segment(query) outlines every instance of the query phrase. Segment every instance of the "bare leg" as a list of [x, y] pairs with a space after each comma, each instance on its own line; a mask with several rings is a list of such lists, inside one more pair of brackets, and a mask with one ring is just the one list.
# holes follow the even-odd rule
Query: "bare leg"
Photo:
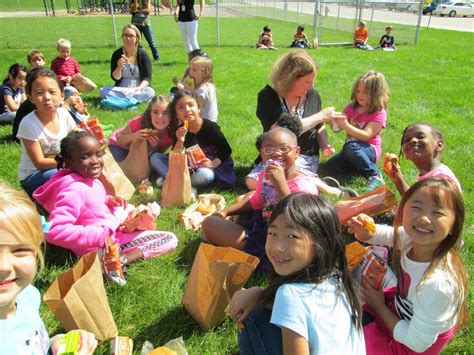
[[128, 265], [136, 261], [141, 260], [144, 258], [144, 257], [140, 249], [136, 248], [123, 254], [126, 256], [127, 264]]
[[246, 185], [249, 190], [251, 191], [255, 191], [257, 187], [257, 181], [255, 179], [248, 177], [245, 180]]
[[318, 178], [315, 178], [314, 181], [317, 188], [320, 193], [322, 193], [335, 196], [339, 198], [343, 196], [342, 194], [341, 196], [341, 190], [335, 187], [332, 187], [326, 184], [325, 182]]
[[246, 230], [242, 227], [235, 223], [218, 216], [209, 216], [203, 221], [202, 226], [203, 233], [204, 233], [209, 241], [218, 246], [231, 247], [241, 250], [245, 247], [247, 241], [246, 236]]

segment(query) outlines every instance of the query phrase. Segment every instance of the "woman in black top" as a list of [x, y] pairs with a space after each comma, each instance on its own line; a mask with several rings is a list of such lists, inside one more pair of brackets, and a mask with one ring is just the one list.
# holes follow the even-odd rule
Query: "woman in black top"
[[107, 86], [100, 89], [101, 97], [116, 96], [128, 98], [135, 98], [140, 102], [149, 101], [155, 96], [155, 92], [151, 86], [152, 72], [152, 66], [150, 58], [147, 52], [141, 48], [141, 34], [137, 27], [132, 24], [124, 26], [122, 34], [123, 47], [119, 48], [112, 54], [111, 63], [111, 77], [115, 82], [115, 86]]
[[198, 21], [202, 15], [205, 5], [204, 0], [200, 0], [200, 6], [199, 15], [196, 15], [194, 8], [194, 0], [178, 0], [177, 3], [174, 14], [175, 21], [179, 23], [180, 30], [183, 40], [186, 52], [188, 54], [194, 50], [199, 49], [198, 40], [197, 42]]

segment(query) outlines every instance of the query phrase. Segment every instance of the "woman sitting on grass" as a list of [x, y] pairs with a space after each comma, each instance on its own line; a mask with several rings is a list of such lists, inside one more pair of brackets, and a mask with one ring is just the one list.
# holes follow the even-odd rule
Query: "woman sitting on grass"
[[151, 88], [152, 70], [152, 64], [147, 52], [141, 48], [141, 36], [140, 32], [136, 26], [129, 24], [124, 27], [122, 31], [122, 36], [123, 46], [114, 52], [111, 59], [111, 77], [115, 82], [115, 86], [107, 86], [100, 89], [100, 94], [102, 98], [112, 96], [116, 96], [126, 98], [133, 98], [141, 102], [146, 102], [151, 100], [155, 95], [155, 91]]

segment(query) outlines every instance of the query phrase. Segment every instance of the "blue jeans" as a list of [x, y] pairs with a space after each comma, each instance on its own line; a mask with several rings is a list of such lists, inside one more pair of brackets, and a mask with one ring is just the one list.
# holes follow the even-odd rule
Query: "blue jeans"
[[245, 319], [243, 323], [245, 327], [242, 332], [238, 334], [239, 352], [241, 355], [252, 354], [283, 354], [281, 328], [270, 323], [271, 311], [262, 307], [258, 307], [251, 312], [249, 316]]
[[358, 141], [349, 141], [344, 144], [342, 151], [327, 161], [322, 168], [326, 173], [330, 173], [332, 175], [339, 176], [353, 174], [361, 175], [367, 179], [373, 176], [379, 175], [379, 171], [376, 165], [376, 155], [375, 150], [369, 143]]
[[147, 41], [150, 47], [154, 60], [158, 60], [160, 59], [156, 44], [155, 44], [154, 40], [154, 36], [152, 27], [151, 25], [149, 26], [136, 26], [140, 31], [143, 35]]
[[58, 170], [55, 168], [51, 169], [45, 170], [38, 170], [33, 173], [24, 180], [20, 181], [21, 186], [30, 197], [32, 197], [33, 192], [39, 187], [48, 181]]
[[116, 145], [114, 145], [110, 144], [108, 147], [115, 161], [120, 162], [124, 160], [127, 156], [129, 152], [129, 150]]
[[[213, 182], [215, 178], [215, 174], [213, 169], [207, 168], [200, 168], [190, 175], [192, 187], [203, 187], [209, 185]], [[156, 152], [151, 154], [149, 158], [151, 167], [162, 177], [166, 178], [168, 171], [168, 155]]]

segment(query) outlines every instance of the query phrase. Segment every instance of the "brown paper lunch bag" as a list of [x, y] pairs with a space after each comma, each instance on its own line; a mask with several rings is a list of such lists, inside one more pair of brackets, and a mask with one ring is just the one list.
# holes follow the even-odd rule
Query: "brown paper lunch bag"
[[217, 247], [205, 243], [201, 243], [194, 260], [193, 264], [184, 293], [182, 302], [185, 308], [196, 321], [202, 329], [209, 329], [221, 324], [225, 317], [225, 310], [228, 305], [230, 300], [235, 292], [241, 289], [253, 272], [259, 262], [258, 258], [233, 248], [229, 247]]
[[168, 174], [162, 188], [162, 198], [161, 203], [163, 207], [172, 206], [179, 206], [187, 204], [192, 200], [191, 182], [188, 165], [186, 152], [178, 153], [171, 151], [169, 155], [169, 165]]
[[118, 164], [124, 173], [130, 180], [134, 184], [138, 184], [145, 179], [149, 178], [150, 172], [150, 166], [148, 158], [148, 144], [146, 139], [136, 139], [130, 144], [129, 148], [129, 152], [126, 158]]
[[125, 200], [129, 200], [135, 192], [135, 187], [129, 180], [113, 157], [109, 149], [105, 148], [105, 153], [103, 157], [104, 165], [101, 175], [99, 179], [103, 184], [106, 190], [107, 194], [112, 195], [110, 196], [120, 197]]
[[67, 331], [78, 329], [83, 329], [95, 334], [96, 338], [101, 341], [115, 337], [118, 333], [110, 308], [104, 286], [102, 273], [99, 260], [96, 253], [90, 253], [80, 258], [76, 265], [72, 268], [59, 275], [44, 295], [43, 299], [46, 304], [54, 314], [63, 328]]

